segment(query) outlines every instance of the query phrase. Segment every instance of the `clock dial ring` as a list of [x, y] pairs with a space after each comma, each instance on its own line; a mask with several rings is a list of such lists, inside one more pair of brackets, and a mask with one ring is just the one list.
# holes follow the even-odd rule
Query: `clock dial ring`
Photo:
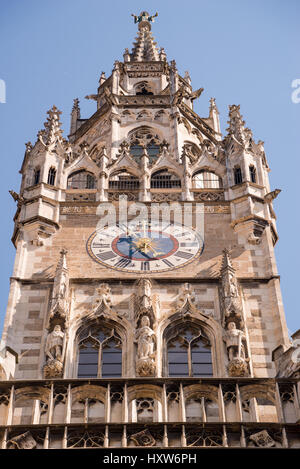
[[[204, 249], [204, 242], [200, 234], [192, 228], [170, 223], [165, 227], [157, 229], [158, 221], [156, 225], [148, 224], [146, 229], [128, 227], [124, 225], [116, 225], [98, 230], [91, 234], [86, 244], [87, 253], [93, 260], [107, 268], [118, 271], [139, 274], [151, 273], [151, 274], [169, 271], [184, 267], [196, 259], [200, 257]], [[122, 249], [120, 244], [120, 238], [123, 244]], [[169, 245], [164, 245], [167, 240]], [[160, 243], [163, 239], [164, 243]]]

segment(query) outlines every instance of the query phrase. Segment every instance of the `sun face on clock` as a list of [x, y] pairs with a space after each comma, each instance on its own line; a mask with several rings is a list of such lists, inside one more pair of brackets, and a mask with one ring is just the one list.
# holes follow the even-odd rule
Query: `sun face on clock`
[[120, 223], [95, 231], [89, 238], [87, 242], [87, 251], [93, 260], [105, 266], [116, 270], [137, 273], [152, 273], [161, 272], [182, 267], [191, 262], [202, 254], [204, 248], [204, 244], [202, 238], [194, 229], [171, 223], [164, 224], [157, 221], [147, 222], [131, 222], [125, 225]]

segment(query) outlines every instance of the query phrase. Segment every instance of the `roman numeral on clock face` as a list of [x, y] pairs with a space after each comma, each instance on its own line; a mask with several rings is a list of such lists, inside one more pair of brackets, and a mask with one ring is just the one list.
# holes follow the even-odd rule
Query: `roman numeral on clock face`
[[166, 259], [162, 259], [162, 260], [168, 267], [172, 267], [175, 265], [173, 263]]
[[105, 252], [103, 253], [97, 254], [97, 257], [102, 260], [107, 260], [117, 257], [117, 255], [111, 251], [107, 251], [109, 252]]
[[193, 255], [193, 254], [182, 251], [177, 251], [179, 252], [176, 252], [175, 256], [178, 257], [186, 259], [188, 259], [194, 256]]
[[141, 270], [145, 271], [149, 271], [150, 269], [150, 265], [149, 261], [145, 261], [141, 263]]
[[96, 248], [109, 248], [110, 246], [110, 244], [94, 243], [93, 242], [93, 247]]
[[130, 264], [131, 264], [132, 261], [130, 259], [122, 258], [121, 259], [113, 265], [116, 267], [125, 268]]

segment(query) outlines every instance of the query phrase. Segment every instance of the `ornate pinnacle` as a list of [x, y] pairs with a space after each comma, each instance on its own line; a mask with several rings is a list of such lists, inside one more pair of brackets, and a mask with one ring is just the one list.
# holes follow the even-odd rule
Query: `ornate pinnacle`
[[210, 107], [209, 111], [210, 113], [215, 112], [219, 113], [218, 109], [216, 105], [216, 101], [215, 98], [210, 98]]
[[245, 122], [240, 113], [240, 105], [230, 105], [229, 108], [229, 122], [228, 120], [229, 127], [226, 129], [230, 135], [234, 136], [240, 143], [244, 143], [245, 139], [245, 126], [244, 128]]
[[65, 248], [62, 248], [60, 252], [60, 258], [57, 265], [56, 272], [58, 272], [63, 269], [67, 270], [67, 267], [66, 256], [68, 252]]
[[55, 145], [58, 140], [62, 140], [62, 134], [60, 118], [61, 110], [60, 112], [54, 104], [53, 107], [47, 112], [48, 116], [47, 121], [44, 123], [45, 129], [38, 133], [38, 137], [44, 146], [51, 149]]
[[222, 260], [221, 271], [229, 269], [234, 270], [231, 259], [230, 252], [226, 247], [223, 251], [223, 256]]

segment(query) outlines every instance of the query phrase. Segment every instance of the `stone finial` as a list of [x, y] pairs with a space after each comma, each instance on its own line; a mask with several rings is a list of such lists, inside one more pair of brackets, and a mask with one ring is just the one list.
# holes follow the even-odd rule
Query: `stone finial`
[[229, 268], [234, 271], [236, 270], [233, 267], [231, 258], [230, 253], [230, 252], [226, 247], [223, 251], [222, 263], [221, 267], [221, 271], [223, 271]]
[[239, 143], [244, 144], [245, 142], [245, 121], [244, 121], [240, 112], [240, 105], [230, 105], [229, 108], [229, 118], [228, 122], [229, 126], [226, 130], [227, 130], [229, 135], [235, 137], [235, 138]]
[[186, 82], [190, 85], [191, 85], [191, 79], [190, 75], [188, 71], [185, 71], [185, 73], [184, 78]]
[[62, 132], [60, 118], [61, 112], [54, 104], [51, 109], [47, 111], [48, 117], [46, 122], [44, 123], [45, 129], [44, 129], [38, 133], [38, 138], [41, 142], [47, 149], [51, 151], [55, 147], [58, 142], [63, 142]]
[[210, 98], [210, 105], [209, 112], [211, 115], [214, 111], [215, 112], [219, 114], [218, 108], [217, 107], [215, 98], [211, 97], [213, 98]]
[[99, 85], [101, 86], [106, 80], [106, 76], [104, 71], [102, 71], [102, 72], [99, 79]]

